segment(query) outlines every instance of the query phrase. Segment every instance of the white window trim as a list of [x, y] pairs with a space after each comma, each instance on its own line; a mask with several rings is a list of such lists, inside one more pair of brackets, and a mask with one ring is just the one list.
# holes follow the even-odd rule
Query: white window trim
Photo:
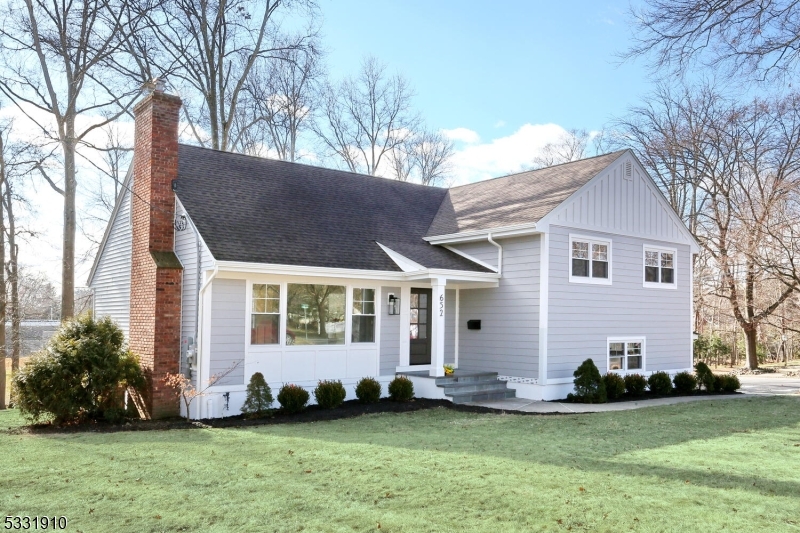
[[[378, 309], [380, 294], [380, 286], [367, 283], [337, 283], [335, 279], [324, 283], [316, 281], [280, 281], [260, 279], [256, 280], [250, 279], [245, 281], [247, 289], [246, 298], [245, 346], [248, 351], [252, 348], [259, 349], [272, 349], [279, 348], [289, 350], [306, 350], [310, 348], [317, 350], [333, 350], [348, 347], [374, 348], [379, 345], [380, 320]], [[286, 335], [288, 316], [288, 284], [311, 284], [318, 284], [337, 285], [345, 287], [345, 342], [341, 344], [322, 345], [296, 344], [290, 345], [286, 344]], [[280, 342], [276, 344], [251, 344], [252, 307], [252, 293], [254, 284], [280, 285], [280, 331], [285, 333], [279, 337]], [[375, 291], [376, 304], [374, 342], [352, 342], [352, 319], [353, 293], [354, 288], [371, 289]]]
[[[607, 238], [601, 238], [585, 235], [573, 234], [569, 234], [569, 240], [567, 254], [567, 267], [569, 275], [569, 283], [612, 285], [612, 265], [613, 261], [612, 252], [612, 240]], [[591, 244], [603, 244], [608, 246], [608, 278], [600, 278], [577, 276], [572, 276], [572, 244], [574, 241], [585, 242], [589, 242], [590, 266], [590, 274], [591, 272]]]
[[[613, 372], [621, 375], [634, 374], [644, 374], [646, 371], [647, 362], [646, 349], [646, 336], [633, 336], [629, 337], [607, 337], [606, 348], [606, 372]], [[619, 342], [626, 343], [625, 353], [626, 368], [623, 370], [610, 370], [610, 354], [609, 345], [613, 342]], [[627, 342], [641, 342], [642, 346], [641, 350], [642, 364], [642, 368], [629, 371], [627, 368]]]
[[[649, 288], [667, 290], [675, 290], [678, 286], [678, 256], [677, 249], [668, 247], [644, 244], [642, 254], [642, 282], [644, 288]], [[645, 272], [646, 262], [646, 251], [657, 252], [667, 252], [673, 254], [673, 283], [651, 282], [645, 281], [646, 271]], [[660, 254], [659, 256], [659, 278], [660, 276]]]

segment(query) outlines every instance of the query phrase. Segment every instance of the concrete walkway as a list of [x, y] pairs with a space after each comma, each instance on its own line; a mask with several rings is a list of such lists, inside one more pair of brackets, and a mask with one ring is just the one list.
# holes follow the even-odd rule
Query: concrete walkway
[[739, 376], [743, 394], [704, 396], [687, 396], [625, 402], [618, 402], [602, 404], [583, 404], [535, 401], [521, 398], [513, 398], [495, 401], [479, 402], [474, 402], [467, 404], [503, 410], [537, 413], [581, 413], [619, 411], [700, 401], [706, 401], [736, 399], [746, 398], [750, 395], [796, 395], [800, 400], [800, 378], [786, 377], [780, 374], [764, 374]]

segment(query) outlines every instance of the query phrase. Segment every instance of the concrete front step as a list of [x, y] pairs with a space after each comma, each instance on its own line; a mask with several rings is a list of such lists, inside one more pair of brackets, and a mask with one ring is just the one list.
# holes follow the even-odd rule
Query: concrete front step
[[487, 381], [493, 381], [497, 380], [498, 372], [459, 372], [457, 369], [454, 374], [450, 376], [439, 377], [435, 378], [435, 384], [438, 386], [444, 386], [455, 383], [465, 383]]
[[452, 383], [442, 386], [446, 395], [450, 396], [454, 394], [460, 394], [495, 391], [503, 391], [507, 390], [507, 383], [495, 379], [490, 381], [485, 381], [461, 383]]
[[507, 390], [495, 391], [489, 391], [473, 393], [459, 394], [455, 394], [451, 396], [453, 404], [461, 404], [473, 402], [489, 401], [500, 400], [510, 398], [515, 398], [515, 391], [512, 389], [505, 389]]

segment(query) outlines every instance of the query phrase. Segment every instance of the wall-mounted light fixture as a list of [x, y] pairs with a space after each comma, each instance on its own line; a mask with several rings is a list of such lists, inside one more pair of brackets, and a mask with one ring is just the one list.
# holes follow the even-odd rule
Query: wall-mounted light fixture
[[388, 296], [388, 315], [400, 315], [400, 298], [395, 296], [392, 292]]

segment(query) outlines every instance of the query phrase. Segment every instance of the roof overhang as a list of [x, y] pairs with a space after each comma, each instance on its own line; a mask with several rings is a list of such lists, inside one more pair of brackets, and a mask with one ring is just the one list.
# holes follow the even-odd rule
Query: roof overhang
[[329, 278], [343, 278], [388, 281], [416, 281], [433, 278], [446, 279], [454, 282], [473, 283], [497, 283], [500, 275], [494, 272], [475, 272], [440, 269], [431, 269], [425, 268], [403, 272], [336, 268], [298, 265], [283, 265], [228, 261], [216, 261], [216, 267], [220, 271], [243, 273]]
[[423, 239], [431, 244], [439, 245], [481, 241], [486, 239], [491, 235], [492, 238], [501, 238], [530, 235], [536, 234], [542, 232], [537, 227], [537, 223], [528, 223], [524, 224], [494, 228], [468, 231], [451, 234], [425, 237]]

